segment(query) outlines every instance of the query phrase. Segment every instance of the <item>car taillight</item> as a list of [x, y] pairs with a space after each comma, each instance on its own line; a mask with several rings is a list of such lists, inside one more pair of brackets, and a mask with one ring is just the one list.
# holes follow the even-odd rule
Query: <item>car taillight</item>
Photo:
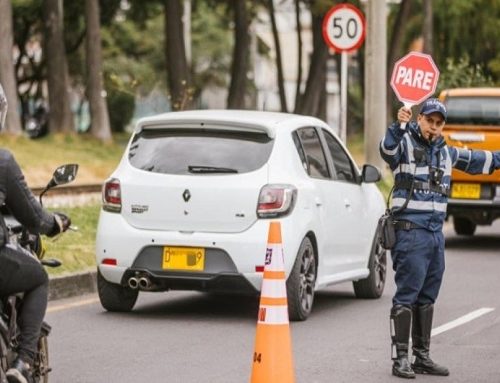
[[289, 214], [293, 209], [297, 194], [297, 189], [291, 185], [281, 185], [278, 184], [274, 185], [267, 185], [262, 188], [260, 192], [257, 209], [257, 214], [259, 218], [273, 218]]
[[111, 212], [121, 212], [121, 191], [120, 182], [118, 179], [112, 178], [105, 182], [103, 189], [102, 195], [103, 203], [103, 210]]

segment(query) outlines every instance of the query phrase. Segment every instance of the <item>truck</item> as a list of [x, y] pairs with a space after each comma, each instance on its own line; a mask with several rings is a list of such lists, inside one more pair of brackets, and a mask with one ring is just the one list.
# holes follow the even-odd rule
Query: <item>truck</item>
[[[443, 131], [443, 135], [448, 145], [466, 149], [496, 151], [500, 149], [500, 88], [456, 88], [443, 90], [438, 97], [445, 105], [447, 109], [447, 122]], [[495, 219], [500, 218], [500, 170], [496, 170], [492, 174], [470, 175], [458, 170], [454, 169], [452, 173], [452, 179], [450, 187], [450, 197], [448, 203], [447, 217], [452, 217], [454, 229], [457, 234], [470, 236], [474, 235], [477, 225], [491, 225]]]

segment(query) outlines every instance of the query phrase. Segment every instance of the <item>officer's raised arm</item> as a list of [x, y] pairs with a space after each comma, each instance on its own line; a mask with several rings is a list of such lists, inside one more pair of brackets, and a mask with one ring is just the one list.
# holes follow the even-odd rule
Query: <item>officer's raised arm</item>
[[398, 111], [397, 116], [397, 120], [390, 125], [383, 139], [381, 140], [379, 148], [381, 156], [389, 165], [392, 171], [397, 167], [401, 160], [401, 156], [404, 150], [403, 146], [402, 139], [406, 131], [405, 127], [410, 122], [412, 115], [411, 109], [403, 106]]

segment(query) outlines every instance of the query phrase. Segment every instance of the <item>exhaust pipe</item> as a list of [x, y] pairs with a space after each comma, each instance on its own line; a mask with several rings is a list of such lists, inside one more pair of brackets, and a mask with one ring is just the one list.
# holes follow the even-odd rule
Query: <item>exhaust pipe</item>
[[147, 290], [151, 288], [152, 285], [150, 280], [147, 276], [143, 276], [139, 279], [138, 283], [140, 288], [143, 289]]
[[135, 277], [130, 277], [128, 280], [128, 284], [131, 289], [137, 289], [139, 286], [139, 280]]

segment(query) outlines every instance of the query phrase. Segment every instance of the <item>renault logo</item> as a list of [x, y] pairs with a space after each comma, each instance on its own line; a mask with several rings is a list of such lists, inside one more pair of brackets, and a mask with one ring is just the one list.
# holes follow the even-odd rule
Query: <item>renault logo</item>
[[183, 193], [182, 196], [185, 202], [188, 202], [190, 200], [191, 196], [190, 192], [187, 188]]

